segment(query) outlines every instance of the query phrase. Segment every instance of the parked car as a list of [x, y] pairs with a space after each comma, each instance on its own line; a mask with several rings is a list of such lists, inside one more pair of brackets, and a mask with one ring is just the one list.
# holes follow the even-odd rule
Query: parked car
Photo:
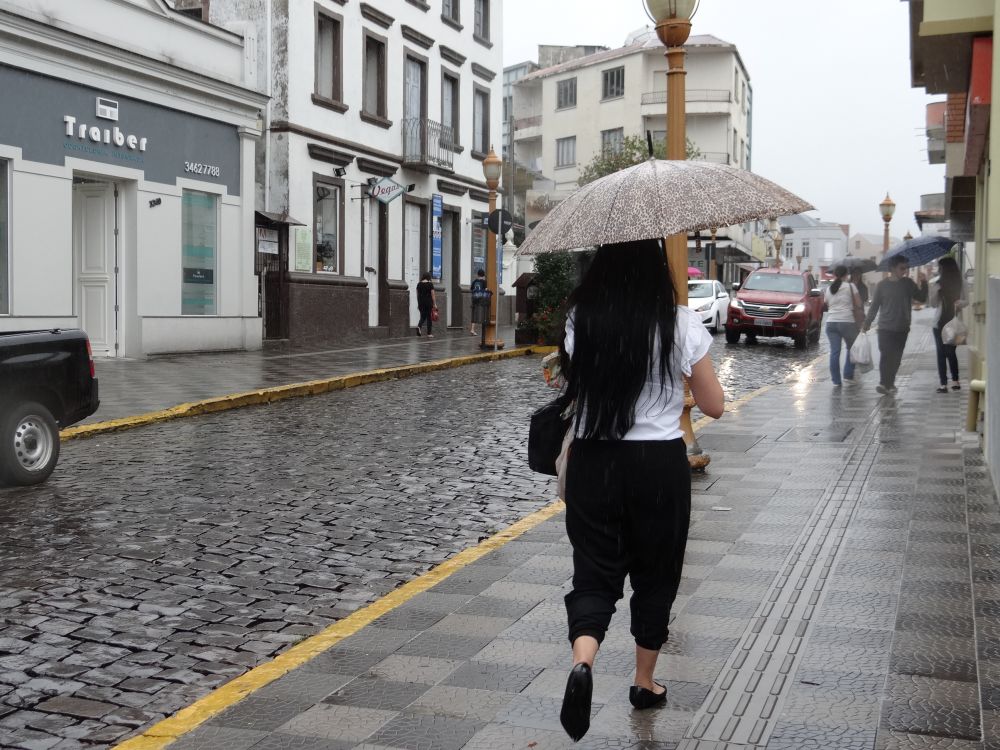
[[46, 480], [55, 468], [60, 452], [59, 430], [84, 419], [94, 413], [99, 406], [98, 387], [90, 343], [85, 333], [78, 329], [0, 333], [0, 484], [33, 485]]
[[727, 318], [727, 313], [730, 297], [723, 285], [719, 281], [703, 280], [688, 280], [689, 308], [701, 316], [703, 324], [710, 329], [713, 334], [717, 333], [724, 328]]
[[726, 334], [727, 343], [737, 343], [745, 333], [749, 344], [759, 336], [770, 337], [790, 336], [799, 348], [819, 341], [823, 314], [823, 299], [812, 273], [772, 268], [754, 271], [742, 286], [734, 285], [737, 295], [730, 303]]

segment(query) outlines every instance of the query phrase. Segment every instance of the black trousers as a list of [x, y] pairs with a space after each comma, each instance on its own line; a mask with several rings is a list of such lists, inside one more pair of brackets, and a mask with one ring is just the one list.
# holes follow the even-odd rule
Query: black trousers
[[418, 330], [426, 324], [426, 331], [429, 336], [432, 332], [432, 305], [425, 306], [418, 306], [418, 310], [420, 314], [420, 318], [417, 326]]
[[909, 331], [895, 331], [878, 329], [878, 342], [880, 350], [880, 383], [886, 388], [894, 388], [896, 376], [900, 367]]
[[959, 379], [959, 365], [957, 355], [957, 347], [953, 345], [947, 345], [943, 343], [941, 329], [934, 327], [933, 332], [935, 340], [937, 353], [937, 363], [940, 382], [941, 386], [947, 386], [947, 370], [950, 366], [952, 380], [957, 382]]
[[624, 576], [629, 575], [633, 591], [631, 602], [631, 632], [638, 646], [658, 651], [667, 639], [669, 615], [681, 578], [691, 510], [691, 478], [684, 440], [660, 441], [604, 441], [576, 439], [571, 446], [566, 478], [567, 530], [573, 549], [573, 590], [565, 596], [571, 642], [583, 634], [603, 641], [617, 602], [623, 597]]

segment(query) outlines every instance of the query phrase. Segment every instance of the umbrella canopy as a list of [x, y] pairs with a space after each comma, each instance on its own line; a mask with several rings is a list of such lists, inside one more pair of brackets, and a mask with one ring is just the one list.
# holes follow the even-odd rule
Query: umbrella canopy
[[849, 272], [859, 271], [865, 273], [877, 270], [878, 267], [875, 261], [865, 258], [861, 258], [850, 256], [832, 265], [834, 268], [841, 265], [845, 266]]
[[703, 271], [697, 268], [693, 267], [688, 267], [687, 273], [689, 277], [700, 277], [704, 275]]
[[939, 236], [921, 236], [904, 242], [887, 253], [877, 268], [884, 271], [889, 270], [889, 264], [893, 258], [903, 256], [911, 266], [921, 266], [950, 253], [957, 243], [950, 238]]
[[730, 226], [753, 220], [796, 214], [813, 209], [811, 205], [777, 185], [748, 171], [725, 165], [701, 161], [650, 160], [604, 177], [580, 188], [557, 206], [539, 223], [520, 248], [521, 252], [532, 253], [572, 249], [614, 243], [661, 238], [680, 233]]

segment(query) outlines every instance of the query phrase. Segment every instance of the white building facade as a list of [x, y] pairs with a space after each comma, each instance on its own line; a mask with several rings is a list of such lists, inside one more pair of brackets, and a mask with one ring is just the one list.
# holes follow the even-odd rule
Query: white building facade
[[0, 0], [0, 87], [7, 105], [0, 109], [0, 331], [79, 326], [88, 333], [96, 356], [138, 357], [165, 352], [260, 348], [261, 328], [252, 259], [255, 151], [266, 97], [255, 90], [254, 39], [187, 18], [160, 0]]
[[[482, 162], [492, 146], [500, 154], [502, 101], [501, 6], [499, 0], [384, 0], [368, 3], [351, 0], [321, 0], [284, 3], [240, 0], [211, 0], [210, 19], [217, 24], [241, 22], [253, 25], [265, 46], [260, 76], [268, 80], [272, 99], [266, 115], [267, 153], [259, 165], [261, 189], [258, 208], [291, 221], [287, 243], [271, 258], [270, 273], [278, 282], [264, 289], [265, 337], [302, 342], [329, 343], [411, 335], [418, 320], [415, 287], [422, 273], [432, 273], [442, 325], [460, 326], [469, 322], [471, 281], [486, 262], [487, 232], [481, 223], [489, 208]], [[392, 202], [376, 200], [370, 188], [378, 182], [381, 195]]]
[[[624, 47], [597, 53], [537, 71], [521, 79], [514, 87], [515, 160], [541, 176], [527, 196], [527, 221], [529, 225], [576, 188], [583, 168], [602, 151], [619, 149], [626, 136], [644, 136], [648, 130], [656, 141], [666, 140], [667, 66], [663, 46], [652, 29], [631, 34]], [[749, 75], [736, 47], [713, 36], [693, 36], [686, 45], [687, 135], [699, 153], [696, 158], [750, 169], [752, 162], [752, 91]], [[729, 265], [750, 260], [751, 225], [717, 229], [716, 248]]]
[[783, 267], [812, 272], [819, 278], [833, 268], [848, 255], [849, 226], [831, 222], [825, 222], [805, 214], [779, 218], [779, 223], [783, 228], [792, 230], [784, 236], [781, 253]]

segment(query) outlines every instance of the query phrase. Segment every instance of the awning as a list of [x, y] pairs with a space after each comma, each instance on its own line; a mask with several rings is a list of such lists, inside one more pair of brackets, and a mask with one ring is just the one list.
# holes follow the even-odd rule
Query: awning
[[275, 225], [306, 226], [306, 224], [291, 217], [286, 213], [280, 213], [260, 211], [255, 211], [255, 219], [256, 223]]

